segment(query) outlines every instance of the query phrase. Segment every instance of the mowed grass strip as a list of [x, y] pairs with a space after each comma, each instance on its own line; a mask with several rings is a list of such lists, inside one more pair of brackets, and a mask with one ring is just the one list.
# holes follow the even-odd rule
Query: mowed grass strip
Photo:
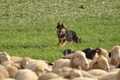
[[[102, 47], [108, 50], [115, 46], [116, 45], [120, 45], [120, 31], [119, 33], [120, 27], [120, 23], [119, 25], [120, 19], [120, 4], [119, 6], [120, 1], [118, 0], [99, 0], [101, 1], [96, 0], [90, 1], [92, 0], [74, 0], [76, 1], [70, 0], [28, 0], [14, 0], [16, 1], [10, 0], [1, 0], [0, 3], [0, 51], [6, 51], [9, 55], [13, 56], [17, 56], [26, 57], [24, 56], [30, 57], [36, 59], [42, 59], [47, 60], [51, 62], [55, 61], [57, 59], [62, 58], [62, 53], [64, 49], [81, 50], [82, 50], [88, 47], [96, 48], [97, 47]], [[58, 41], [56, 33], [56, 26], [58, 22], [63, 23], [67, 29], [70, 29], [76, 31], [77, 35], [81, 38], [82, 38], [82, 44], [76, 44], [72, 43], [72, 42], [64, 47], [61, 47], [57, 46]]]

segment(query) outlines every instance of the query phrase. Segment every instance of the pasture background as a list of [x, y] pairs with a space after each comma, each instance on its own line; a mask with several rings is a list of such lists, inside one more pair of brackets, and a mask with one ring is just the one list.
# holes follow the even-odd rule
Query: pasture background
[[[62, 53], [64, 49], [81, 50], [90, 47], [94, 48], [98, 47], [102, 47], [108, 50], [117, 45], [120, 45], [120, 1], [118, 0], [0, 0], [0, 52], [5, 51], [11, 56], [30, 57], [30, 58], [39, 59], [43, 59], [52, 62], [62, 57]], [[70, 29], [76, 31], [77, 35], [81, 38], [82, 38], [82, 44], [75, 44], [71, 42], [70, 44], [65, 46], [66, 47], [61, 47], [57, 46], [58, 40], [56, 33], [56, 26], [58, 22], [63, 23], [67, 29]]]

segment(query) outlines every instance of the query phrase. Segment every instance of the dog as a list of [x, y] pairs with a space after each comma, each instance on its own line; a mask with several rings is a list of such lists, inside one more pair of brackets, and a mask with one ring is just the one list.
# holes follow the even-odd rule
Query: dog
[[79, 38], [77, 37], [79, 36], [77, 36], [75, 31], [66, 29], [63, 24], [62, 22], [61, 26], [59, 22], [58, 22], [56, 27], [57, 29], [56, 34], [57, 32], [58, 40], [58, 46], [65, 46], [67, 44], [72, 41], [76, 43], [81, 43], [81, 39]]

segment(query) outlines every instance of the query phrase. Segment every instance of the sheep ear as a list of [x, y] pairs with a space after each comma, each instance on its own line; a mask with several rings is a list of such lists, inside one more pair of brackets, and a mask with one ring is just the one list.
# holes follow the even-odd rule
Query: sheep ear
[[48, 72], [52, 70], [53, 69], [48, 68], [44, 68], [46, 72], [47, 71]]
[[96, 58], [99, 57], [98, 53], [95, 53], [93, 57], [94, 60]]
[[74, 57], [74, 53], [67, 55], [66, 58], [70, 58]]
[[116, 50], [116, 46], [114, 47], [110, 50], [108, 50], [108, 53], [112, 53]]
[[1, 59], [1, 61], [10, 61], [9, 57], [10, 59], [10, 57], [6, 55], [4, 54], [6, 53], [2, 53], [0, 57]]
[[98, 59], [96, 58], [97, 59], [93, 59], [91, 63], [94, 64], [98, 62]]

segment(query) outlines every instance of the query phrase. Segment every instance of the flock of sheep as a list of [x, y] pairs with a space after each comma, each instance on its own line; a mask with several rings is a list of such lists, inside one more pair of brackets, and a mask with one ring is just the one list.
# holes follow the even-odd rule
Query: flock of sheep
[[[120, 80], [120, 68], [118, 68], [120, 64], [120, 46], [114, 46], [111, 50], [107, 50], [102, 48], [95, 48], [97, 49], [88, 48], [84, 50], [78, 51], [66, 50], [62, 53], [64, 57], [53, 62], [54, 63], [49, 63], [49, 61], [43, 60], [38, 60], [32, 59], [28, 57], [23, 57], [11, 56], [5, 52], [0, 52], [0, 80]], [[65, 58], [67, 59], [64, 59]]]

